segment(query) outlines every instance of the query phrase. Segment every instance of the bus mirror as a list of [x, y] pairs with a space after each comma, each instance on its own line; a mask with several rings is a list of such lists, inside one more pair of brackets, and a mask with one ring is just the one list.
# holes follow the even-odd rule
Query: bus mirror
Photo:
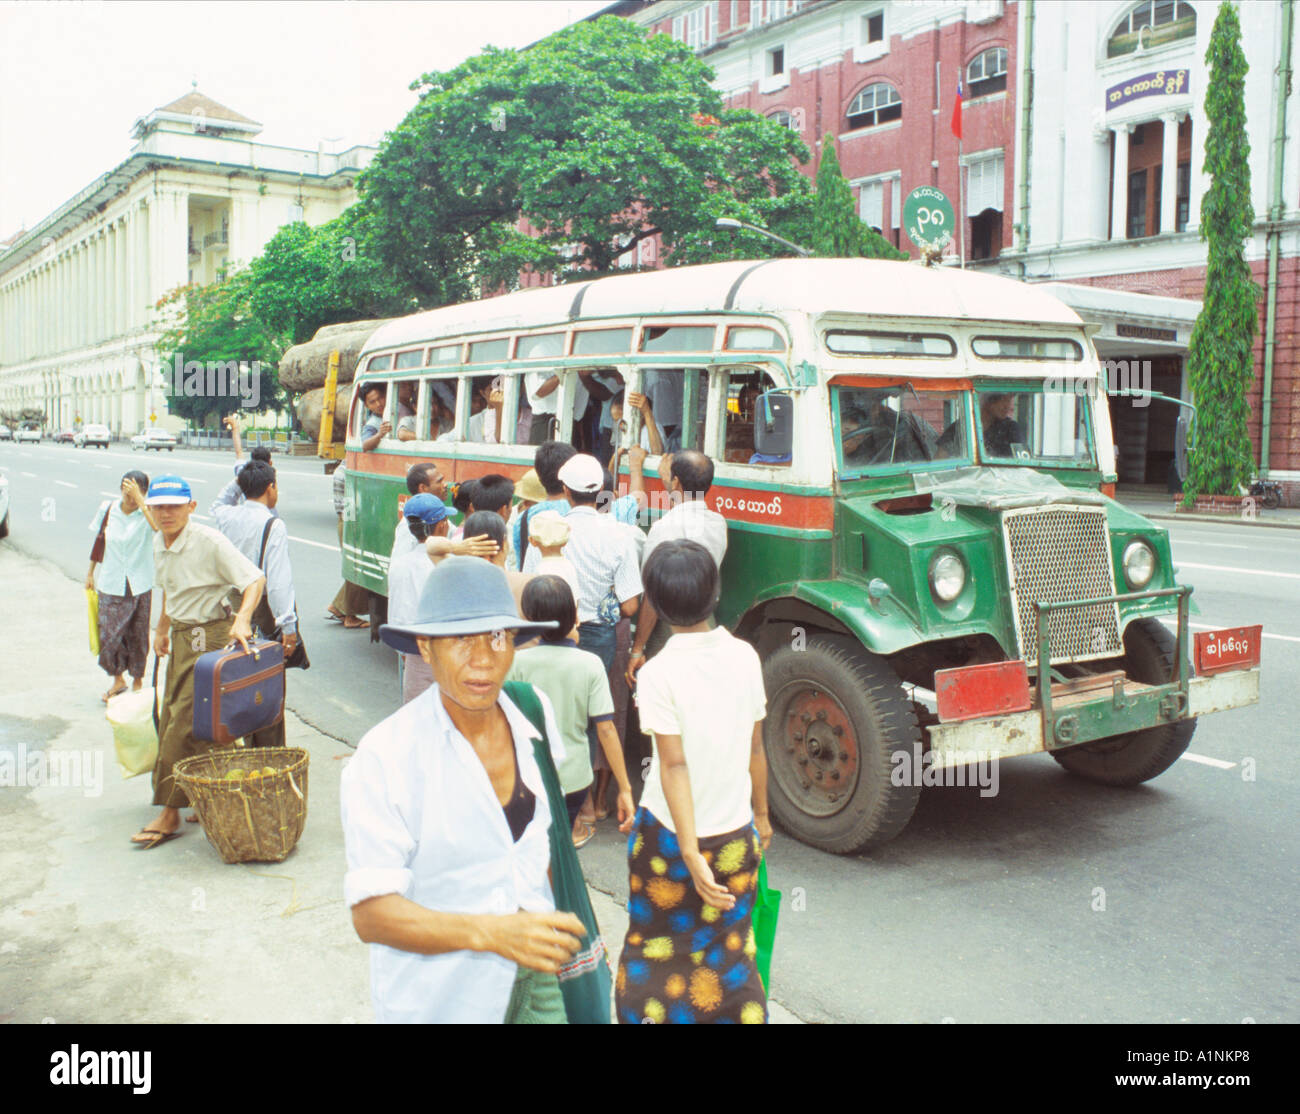
[[762, 456], [775, 458], [790, 457], [792, 450], [793, 410], [793, 400], [790, 395], [775, 391], [764, 392], [755, 402], [754, 447], [756, 452]]

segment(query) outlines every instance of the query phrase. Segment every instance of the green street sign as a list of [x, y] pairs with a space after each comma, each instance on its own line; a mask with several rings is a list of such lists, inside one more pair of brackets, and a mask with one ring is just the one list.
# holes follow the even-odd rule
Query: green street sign
[[910, 192], [903, 205], [903, 223], [908, 238], [917, 246], [923, 248], [942, 249], [952, 238], [956, 229], [956, 220], [952, 204], [941, 190], [930, 186], [921, 186]]

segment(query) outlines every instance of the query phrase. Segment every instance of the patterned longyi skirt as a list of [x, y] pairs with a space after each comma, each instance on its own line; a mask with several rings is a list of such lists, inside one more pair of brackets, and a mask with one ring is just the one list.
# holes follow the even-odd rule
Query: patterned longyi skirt
[[706, 905], [695, 889], [673, 833], [645, 808], [640, 808], [629, 841], [629, 925], [616, 977], [616, 1012], [619, 1023], [701, 1023], [732, 1022], [762, 1024], [767, 1020], [766, 998], [755, 963], [756, 952], [752, 921], [762, 844], [752, 823], [732, 832], [698, 840], [718, 882], [736, 895], [735, 907], [726, 912]]

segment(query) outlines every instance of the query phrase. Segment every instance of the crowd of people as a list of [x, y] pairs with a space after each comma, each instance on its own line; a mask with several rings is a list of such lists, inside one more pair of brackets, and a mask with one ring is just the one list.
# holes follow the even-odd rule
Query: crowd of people
[[[576, 852], [611, 813], [628, 839], [628, 928], [616, 977], [617, 1019], [629, 1023], [767, 1020], [751, 924], [760, 858], [770, 839], [761, 728], [766, 703], [757, 654], [714, 622], [728, 525], [705, 505], [713, 463], [698, 451], [664, 453], [659, 473], [673, 505], [645, 534], [638, 524], [645, 504], [644, 446], [629, 451], [631, 491], [620, 498], [603, 461], [566, 443], [545, 440], [519, 482], [493, 473], [453, 486], [428, 462], [411, 467], [388, 570], [388, 621], [379, 631], [399, 659], [401, 706], [363, 737], [342, 778], [342, 806], [348, 866], [344, 888], [357, 933], [372, 947], [372, 991], [377, 1019], [392, 1021], [565, 1021], [558, 974], [583, 946], [583, 923], [554, 903], [552, 820]], [[171, 775], [177, 761], [210, 747], [193, 736], [194, 668], [203, 651], [273, 637], [290, 656], [299, 642], [297, 604], [274, 466], [260, 447], [245, 461], [236, 439], [235, 474], [210, 508], [215, 528], [193, 521], [196, 501], [183, 478], [126, 473], [118, 500], [106, 507], [87, 579], [100, 598], [100, 664], [112, 680], [104, 700], [144, 684], [153, 590], [161, 592], [152, 650], [168, 666], [161, 699], [153, 803], [162, 810], [131, 839], [145, 849], [178, 837], [189, 802]], [[352, 627], [369, 605], [345, 582], [329, 613]], [[544, 716], [536, 727], [503, 687], [533, 692]], [[284, 745], [283, 721], [246, 741], [250, 745]], [[552, 766], [562, 795], [548, 804], [543, 766]]]

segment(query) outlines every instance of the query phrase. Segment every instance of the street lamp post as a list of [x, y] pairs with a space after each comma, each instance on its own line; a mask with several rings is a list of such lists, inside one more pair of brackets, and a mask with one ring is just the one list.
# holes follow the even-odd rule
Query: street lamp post
[[723, 217], [716, 219], [715, 228], [731, 230], [744, 229], [755, 232], [777, 242], [790, 249], [802, 257], [809, 257], [813, 254], [809, 250], [760, 227], [732, 218]]

